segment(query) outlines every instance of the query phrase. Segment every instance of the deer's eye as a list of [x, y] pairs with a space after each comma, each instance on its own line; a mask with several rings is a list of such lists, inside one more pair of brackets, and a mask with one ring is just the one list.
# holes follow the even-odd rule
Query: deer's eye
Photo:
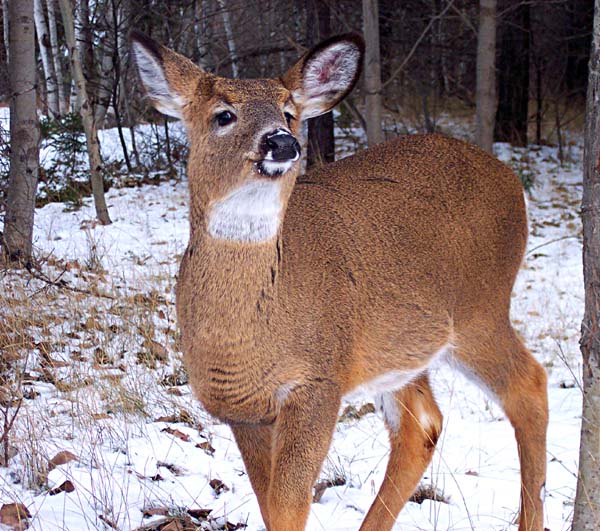
[[223, 127], [232, 123], [236, 120], [236, 116], [232, 112], [228, 111], [222, 111], [215, 116], [215, 121], [219, 127]]
[[287, 112], [285, 112], [284, 115], [287, 122], [288, 127], [290, 127], [293, 120], [295, 120], [295, 118], [291, 113]]

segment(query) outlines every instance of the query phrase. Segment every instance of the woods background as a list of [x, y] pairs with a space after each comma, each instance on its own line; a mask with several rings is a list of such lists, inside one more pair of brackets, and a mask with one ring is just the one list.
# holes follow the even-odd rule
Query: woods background
[[[555, 145], [560, 164], [569, 160], [569, 145], [583, 134], [594, 15], [600, 8], [599, 0], [278, 0], [197, 0], [177, 1], [99, 0], [2, 0], [0, 12], [3, 34], [0, 43], [0, 114], [0, 155], [0, 218], [4, 223], [0, 241], [3, 252], [32, 268], [33, 206], [59, 201], [75, 211], [83, 205], [83, 198], [93, 194], [97, 220], [105, 226], [112, 222], [103, 195], [109, 189], [185, 178], [186, 142], [169, 120], [146, 105], [130, 56], [128, 34], [135, 28], [188, 57], [212, 73], [239, 78], [280, 76], [304, 51], [328, 36], [350, 31], [363, 32], [367, 45], [366, 67], [360, 84], [336, 111], [310, 122], [305, 133], [308, 166], [328, 161], [393, 136], [418, 132], [441, 132], [464, 137], [491, 151], [493, 142], [508, 142], [514, 146]], [[586, 316], [583, 327], [584, 383], [586, 387], [581, 462], [597, 462], [598, 434], [597, 403], [600, 386], [598, 260], [586, 259]], [[585, 176], [584, 247], [597, 257], [599, 193], [598, 181], [597, 102], [600, 34], [597, 21], [592, 58], [592, 89], [588, 93]], [[575, 529], [597, 529], [600, 478], [591, 465], [592, 474], [579, 484]], [[117, 128], [119, 155], [102, 158], [102, 131]], [[515, 167], [526, 189], [532, 185], [533, 174]], [[4, 465], [8, 462], [9, 430], [6, 421], [1, 440], [5, 447]], [[53, 157], [38, 166], [39, 146]], [[12, 100], [19, 109], [12, 114], [9, 132], [7, 108]], [[10, 415], [12, 400], [4, 408], [6, 420]], [[591, 516], [582, 517], [584, 506]]]
[[[135, 141], [135, 124], [147, 121], [163, 124], [164, 119], [144, 103], [130, 59], [127, 34], [134, 27], [189, 57], [208, 70], [219, 75], [238, 77], [275, 77], [291, 65], [306, 48], [333, 34], [363, 29], [363, 4], [357, 0], [196, 0], [192, 1], [80, 0], [72, 4], [76, 46], [79, 52], [96, 129], [118, 126], [133, 129], [121, 134], [131, 136], [132, 150], [126, 149], [123, 141], [123, 168], [102, 168], [106, 188], [122, 174], [148, 170]], [[497, 43], [495, 55], [498, 92], [494, 139], [524, 146], [528, 142], [564, 145], [564, 127], [582, 126], [593, 15], [593, 0], [551, 0], [529, 1], [498, 0], [496, 9]], [[378, 23], [367, 28], [366, 40], [380, 39], [381, 102], [385, 137], [417, 131], [438, 131], [443, 112], [474, 117], [476, 103], [479, 2], [472, 0], [379, 0]], [[42, 123], [42, 137], [80, 129], [74, 77], [71, 73], [64, 22], [56, 0], [35, 0], [38, 111], [49, 118]], [[365, 100], [370, 93], [362, 85], [340, 109], [337, 126], [354, 125], [366, 129]], [[3, 0], [1, 14], [4, 32], [0, 53], [0, 100], [8, 104], [8, 0]], [[332, 117], [324, 117], [315, 155], [309, 151], [309, 160], [333, 159]], [[181, 146], [172, 146], [166, 138], [166, 165], [181, 159]], [[8, 175], [7, 157], [1, 157], [0, 188], [5, 189]], [[5, 156], [8, 149], [8, 132], [0, 128], [0, 149]], [[79, 183], [77, 193], [88, 193], [88, 185]], [[42, 173], [41, 180], [53, 178]]]

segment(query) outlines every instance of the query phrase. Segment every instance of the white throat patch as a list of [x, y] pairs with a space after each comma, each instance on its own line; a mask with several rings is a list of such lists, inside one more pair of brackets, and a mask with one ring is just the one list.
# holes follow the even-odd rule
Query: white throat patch
[[247, 242], [259, 242], [268, 240], [276, 236], [279, 227], [282, 208], [281, 191], [281, 181], [251, 181], [236, 189], [224, 198], [213, 205], [208, 216], [208, 232], [213, 238]]

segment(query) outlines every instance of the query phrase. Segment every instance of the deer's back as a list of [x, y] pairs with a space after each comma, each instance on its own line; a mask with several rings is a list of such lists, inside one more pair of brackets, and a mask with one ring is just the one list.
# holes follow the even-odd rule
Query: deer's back
[[[372, 326], [383, 319], [400, 321], [408, 315], [420, 315], [424, 319], [468, 319], [492, 301], [498, 312], [508, 312], [511, 289], [523, 255], [527, 234], [527, 223], [522, 187], [517, 177], [504, 164], [473, 145], [439, 135], [415, 135], [397, 139], [318, 169], [298, 178], [284, 221], [284, 266], [292, 279], [292, 289], [314, 292], [312, 305], [342, 309], [351, 301], [350, 314]], [[408, 333], [408, 324], [400, 331]]]

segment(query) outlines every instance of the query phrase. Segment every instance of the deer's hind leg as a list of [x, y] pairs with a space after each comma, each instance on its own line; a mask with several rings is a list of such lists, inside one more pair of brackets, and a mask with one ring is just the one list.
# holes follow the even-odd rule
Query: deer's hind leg
[[546, 466], [546, 432], [548, 420], [547, 379], [545, 370], [532, 356], [515, 332], [507, 318], [498, 322], [477, 323], [467, 327], [456, 327], [456, 348], [453, 355], [461, 368], [477, 382], [498, 399], [514, 429], [518, 447], [521, 473], [521, 512], [519, 522], [519, 531], [543, 531], [543, 506], [542, 493], [545, 482]]
[[443, 417], [436, 403], [431, 390], [426, 372], [408, 385], [395, 393], [384, 396], [383, 401], [385, 422], [389, 432], [391, 449], [385, 477], [378, 493], [359, 531], [385, 531], [391, 529], [400, 511], [411, 496], [431, 460], [442, 426]]

